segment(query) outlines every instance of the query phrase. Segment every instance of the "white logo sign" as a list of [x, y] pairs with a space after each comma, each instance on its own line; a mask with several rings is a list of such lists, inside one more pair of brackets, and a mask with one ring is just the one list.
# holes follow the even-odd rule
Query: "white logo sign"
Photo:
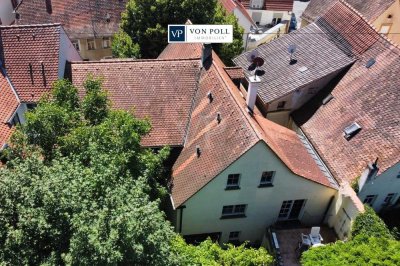
[[168, 25], [168, 42], [171, 43], [232, 43], [233, 39], [233, 25]]

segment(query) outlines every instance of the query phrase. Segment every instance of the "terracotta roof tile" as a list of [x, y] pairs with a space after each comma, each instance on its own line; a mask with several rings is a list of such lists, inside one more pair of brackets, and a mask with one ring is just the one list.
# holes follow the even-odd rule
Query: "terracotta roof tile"
[[[282, 11], [291, 11], [293, 10], [294, 0], [264, 0], [263, 10]], [[250, 4], [251, 0], [239, 0], [243, 5], [245, 8], [250, 9]]]
[[[4, 26], [0, 27], [0, 49], [3, 52], [0, 55], [9, 76], [22, 102], [37, 102], [43, 94], [50, 91], [53, 82], [58, 79], [59, 71], [59, 59], [61, 26], [57, 24], [49, 24], [47, 25], [21, 26]], [[30, 65], [32, 70], [31, 76]]]
[[224, 69], [231, 79], [240, 79], [245, 78], [244, 72], [242, 67], [225, 67]]
[[11, 117], [17, 109], [19, 105], [19, 101], [12, 89], [3, 72], [0, 69], [0, 149], [2, 149], [3, 145], [7, 142], [13, 131], [13, 128], [7, 123]]
[[46, 1], [28, 0], [24, 0], [19, 6], [17, 10], [21, 17], [17, 24], [28, 24], [61, 23], [68, 35], [72, 39], [111, 36], [118, 31], [121, 14], [125, 9], [127, 0], [116, 1], [104, 0], [95, 0], [91, 1], [83, 0], [51, 0], [51, 14], [46, 10]]
[[[366, 19], [370, 21], [374, 21], [378, 17], [392, 5], [397, 0], [347, 0], [345, 1], [367, 18]], [[310, 22], [315, 21], [318, 17], [323, 15], [326, 12], [337, 2], [340, 0], [311, 0], [301, 17], [306, 20]]]
[[[360, 45], [361, 50], [357, 61], [350, 69], [336, 86], [315, 99], [294, 114], [295, 119], [332, 172], [336, 178], [350, 182], [359, 176], [368, 164], [379, 158], [378, 163], [381, 173], [400, 161], [400, 108], [398, 104], [400, 97], [399, 87], [400, 83], [400, 50], [383, 37], [379, 37], [376, 41], [365, 40], [370, 46]], [[334, 12], [343, 25], [353, 26], [351, 22], [362, 23], [363, 20], [354, 20], [354, 16], [349, 16], [350, 7], [345, 13], [346, 4], [337, 3], [330, 12]], [[344, 137], [343, 129], [356, 121], [363, 129], [348, 142]], [[330, 91], [334, 98], [325, 105], [321, 105], [321, 101]], [[370, 59], [377, 61], [369, 68], [365, 66]], [[368, 23], [364, 20], [364, 27], [368, 27]], [[312, 109], [309, 115], [304, 115]]]
[[140, 118], [150, 117], [152, 129], [149, 135], [144, 137], [142, 141], [143, 145], [152, 147], [168, 145], [173, 146], [183, 146], [193, 98], [196, 90], [200, 66], [200, 60], [124, 60], [122, 61], [115, 60], [111, 61], [89, 62], [72, 63], [72, 81], [83, 92], [82, 85], [89, 73], [104, 78], [104, 87], [108, 92], [114, 108], [129, 110], [134, 109], [135, 114]]
[[158, 57], [158, 59], [197, 59], [201, 58], [202, 50], [202, 44], [198, 43], [182, 43], [178, 45], [168, 45]]
[[[328, 31], [312, 23], [306, 27], [283, 36], [271, 42], [262, 45], [255, 49], [265, 61], [264, 65], [259, 68], [265, 71], [265, 75], [262, 76], [262, 80], [258, 94], [261, 100], [265, 103], [269, 103], [278, 99], [312, 82], [327, 76], [346, 67], [354, 62], [353, 55], [348, 53], [331, 40], [333, 39]], [[247, 57], [250, 51], [244, 53], [233, 59], [234, 63], [243, 68], [247, 77], [253, 75], [252, 71], [248, 70], [249, 63]], [[293, 56], [297, 60], [297, 64], [289, 64], [290, 55], [287, 48], [292, 44], [296, 44], [297, 48]], [[302, 67], [308, 68], [305, 72], [298, 71]]]
[[[193, 111], [191, 117], [187, 141], [173, 168], [173, 177], [172, 196], [175, 208], [181, 205], [253, 146], [260, 141], [264, 141], [288, 167], [292, 171], [296, 174], [314, 182], [327, 186], [333, 187], [321, 172], [300, 141], [295, 132], [275, 124], [262, 117], [259, 111], [255, 109], [255, 118], [248, 113], [246, 104], [244, 99], [224, 69], [224, 65], [217, 55], [213, 52], [213, 63], [208, 70], [203, 69]], [[211, 104], [207, 97], [208, 92], [212, 92], [213, 98]], [[218, 111], [222, 119], [219, 125], [216, 119]], [[200, 147], [201, 154], [198, 158], [196, 153], [196, 147]], [[278, 133], [272, 132], [277, 129]]]

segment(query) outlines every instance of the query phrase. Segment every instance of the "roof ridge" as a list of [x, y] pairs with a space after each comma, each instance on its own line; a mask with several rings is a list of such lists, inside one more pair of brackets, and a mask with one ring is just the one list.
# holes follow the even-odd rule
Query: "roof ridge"
[[[217, 64], [216, 69], [220, 77], [226, 86], [227, 86], [229, 93], [234, 100], [234, 101], [247, 121], [259, 140], [262, 140], [262, 135], [255, 127], [252, 121], [248, 116], [250, 116], [250, 114], [245, 111], [240, 105], [238, 100], [231, 90], [231, 87], [233, 83], [229, 77], [227, 78], [229, 79], [224, 78], [225, 73], [227, 75], [225, 71], [223, 72], [220, 70], [218, 66], [219, 66], [223, 69], [222, 65], [219, 65], [223, 62], [217, 56], [217, 59], [221, 62], [215, 62], [214, 57], [213, 58], [213, 64], [215, 63]], [[257, 108], [258, 107], [255, 107], [255, 111], [259, 112]], [[215, 53], [213, 50], [213, 54], [215, 55]], [[232, 83], [232, 84], [228, 84], [228, 83]]]
[[22, 24], [4, 25], [0, 25], [0, 29], [7, 28], [31, 28], [48, 27], [55, 27], [62, 26], [61, 23], [46, 23], [44, 24]]
[[95, 64], [114, 63], [127, 63], [138, 62], [136, 63], [145, 62], [154, 62], [173, 61], [199, 61], [199, 58], [176, 59], [157, 59], [159, 58], [153, 59], [127, 59], [118, 58], [114, 59], [110, 59], [94, 61], [72, 61], [71, 64]]

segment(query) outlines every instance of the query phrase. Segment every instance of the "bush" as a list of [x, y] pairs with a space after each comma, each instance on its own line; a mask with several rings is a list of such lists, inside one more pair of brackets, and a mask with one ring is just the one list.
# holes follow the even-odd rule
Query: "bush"
[[354, 222], [352, 229], [352, 237], [355, 237], [359, 235], [367, 235], [371, 237], [379, 237], [391, 239], [394, 239], [388, 228], [381, 218], [379, 217], [371, 207], [365, 205], [365, 212], [357, 216]]

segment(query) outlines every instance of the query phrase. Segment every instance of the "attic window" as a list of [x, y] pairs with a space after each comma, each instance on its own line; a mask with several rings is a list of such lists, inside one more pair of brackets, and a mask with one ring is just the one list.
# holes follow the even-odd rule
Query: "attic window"
[[360, 125], [355, 122], [349, 126], [344, 129], [345, 136], [344, 136], [346, 140], [350, 140], [353, 137], [362, 129]]
[[298, 71], [302, 72], [302, 73], [308, 70], [309, 69], [305, 66], [303, 66], [299, 68]]
[[370, 58], [366, 64], [366, 68], [369, 68], [375, 64], [376, 60], [373, 58], [371, 58], [371, 60]]

